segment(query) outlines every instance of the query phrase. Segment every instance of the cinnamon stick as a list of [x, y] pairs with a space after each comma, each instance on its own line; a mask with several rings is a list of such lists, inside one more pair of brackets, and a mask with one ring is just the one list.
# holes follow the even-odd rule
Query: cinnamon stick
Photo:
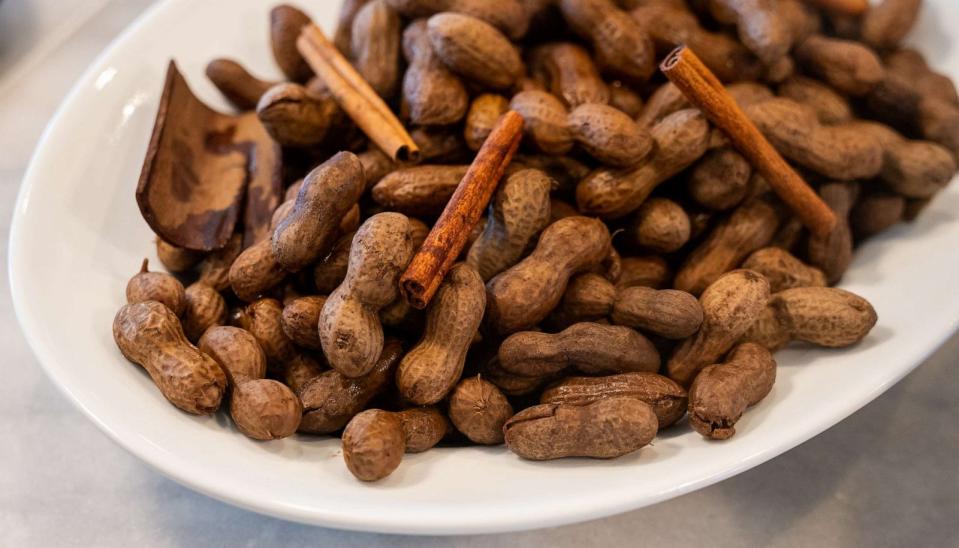
[[810, 231], [819, 236], [828, 235], [836, 225], [837, 219], [834, 213], [817, 194], [782, 157], [748, 118], [719, 81], [689, 48], [682, 46], [673, 51], [662, 63], [660, 68], [670, 81], [679, 88], [689, 101], [698, 107], [710, 121], [723, 130], [733, 144], [765, 178], [769, 185]]
[[413, 258], [400, 280], [401, 291], [412, 306], [421, 309], [427, 306], [449, 270], [460, 254], [471, 232], [475, 227], [488, 204], [513, 155], [517, 149], [523, 132], [524, 120], [516, 111], [508, 111], [499, 120], [477, 154], [473, 162], [449, 200], [443, 212], [429, 233], [420, 249]]
[[806, 0], [807, 2], [819, 7], [833, 12], [851, 15], [862, 15], [868, 8], [868, 0]]
[[419, 149], [403, 125], [379, 96], [315, 24], [304, 26], [297, 40], [297, 49], [320, 79], [324, 81], [334, 99], [363, 132], [381, 149], [396, 162], [418, 162], [420, 157]]

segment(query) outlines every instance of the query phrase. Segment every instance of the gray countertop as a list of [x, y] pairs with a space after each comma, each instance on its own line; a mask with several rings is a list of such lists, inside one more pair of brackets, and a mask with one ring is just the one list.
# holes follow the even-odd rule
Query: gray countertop
[[106, 438], [60, 394], [40, 369], [19, 330], [11, 307], [6, 265], [9, 224], [16, 194], [32, 151], [44, 127], [69, 88], [95, 56], [152, 1], [148, 0], [6, 0], [0, 4], [0, 234], [0, 276], [0, 340], [4, 377], [0, 385], [0, 515], [0, 546], [288, 546], [311, 545], [362, 546], [493, 546], [676, 545], [707, 544], [713, 546], [959, 546], [959, 430], [953, 422], [959, 415], [959, 336], [955, 336], [916, 371], [877, 400], [822, 435], [765, 464], [716, 485], [655, 506], [601, 520], [552, 529], [505, 535], [438, 538], [406, 537], [352, 533], [293, 524], [247, 512], [197, 494], [161, 476]]

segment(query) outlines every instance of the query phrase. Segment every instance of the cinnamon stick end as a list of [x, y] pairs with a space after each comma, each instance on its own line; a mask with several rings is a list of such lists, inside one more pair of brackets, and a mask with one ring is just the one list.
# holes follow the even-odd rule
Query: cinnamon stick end
[[403, 278], [400, 285], [401, 290], [408, 303], [414, 308], [422, 310], [427, 306], [429, 299], [426, 294], [426, 288], [416, 280]]

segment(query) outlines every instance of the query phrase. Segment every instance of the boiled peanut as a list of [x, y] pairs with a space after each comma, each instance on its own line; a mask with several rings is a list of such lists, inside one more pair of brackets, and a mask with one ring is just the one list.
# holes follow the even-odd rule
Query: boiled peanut
[[509, 402], [495, 385], [477, 376], [461, 380], [450, 395], [449, 408], [449, 417], [454, 426], [473, 442], [485, 445], [497, 445], [503, 442], [503, 425], [513, 414], [513, 409]]
[[471, 16], [449, 12], [445, 12], [431, 16], [428, 21], [428, 35], [434, 51], [447, 67], [456, 73], [483, 86], [495, 89], [507, 89], [517, 81], [523, 72], [523, 64], [518, 54], [507, 38], [489, 23]]
[[191, 269], [204, 258], [205, 254], [201, 252], [190, 250], [173, 245], [157, 237], [156, 242], [156, 249], [158, 258], [165, 268], [171, 272], [184, 272]]
[[720, 147], [709, 152], [691, 169], [686, 188], [689, 195], [697, 204], [712, 210], [725, 210], [737, 206], [745, 199], [750, 189], [750, 180], [753, 172], [751, 166], [743, 156], [731, 147]]
[[827, 37], [820, 35], [813, 35], [804, 40], [795, 50], [795, 58], [806, 70], [824, 81], [840, 92], [853, 96], [863, 96], [883, 80], [884, 75], [882, 63], [878, 57], [868, 46], [855, 42]]
[[206, 66], [205, 73], [210, 80], [230, 102], [239, 110], [252, 110], [256, 107], [259, 100], [275, 83], [262, 80], [252, 75], [239, 63], [230, 59], [215, 59]]
[[509, 109], [509, 101], [501, 95], [487, 93], [475, 97], [470, 104], [465, 120], [464, 131], [464, 138], [469, 150], [478, 151], [492, 130], [501, 115]]
[[610, 0], [559, 0], [558, 4], [564, 18], [571, 29], [591, 43], [597, 61], [602, 69], [622, 78], [634, 82], [645, 82], [655, 71], [655, 53], [651, 39], [639, 23], [627, 13], [621, 10]]
[[687, 407], [687, 392], [683, 387], [670, 379], [652, 372], [631, 372], [599, 377], [568, 377], [549, 386], [540, 396], [540, 404], [558, 404], [585, 405], [601, 399], [625, 397], [634, 398], [644, 402], [650, 406], [657, 417], [659, 430], [672, 425], [685, 415]]
[[225, 324], [227, 319], [226, 302], [217, 290], [201, 282], [197, 282], [187, 287], [185, 291], [185, 306], [182, 323], [184, 331], [188, 339], [192, 341], [198, 341], [205, 331], [211, 327]]
[[659, 290], [647, 287], [631, 287], [620, 290], [611, 310], [611, 318], [614, 323], [631, 327], [655, 334], [668, 339], [683, 339], [692, 335], [699, 329], [703, 319], [703, 311], [697, 299], [689, 293], [682, 291], [665, 289]]
[[583, 104], [592, 103], [607, 104], [610, 98], [610, 90], [599, 74], [598, 70], [588, 52], [582, 47], [572, 43], [552, 43], [539, 46], [531, 52], [531, 70], [543, 79], [548, 90], [554, 95], [562, 99], [568, 107], [573, 108]]
[[689, 240], [690, 234], [689, 217], [680, 205], [673, 201], [665, 198], [653, 198], [643, 203], [638, 210], [628, 229], [629, 234], [637, 245], [645, 249], [659, 253], [670, 253], [678, 250]]
[[746, 408], [758, 403], [771, 391], [776, 377], [776, 363], [769, 351], [756, 344], [746, 343], [736, 347], [730, 354], [725, 363], [711, 365], [703, 369], [696, 378], [689, 391], [689, 421], [693, 428], [705, 437], [718, 440], [728, 439], [735, 434], [734, 426]]
[[487, 323], [494, 332], [501, 334], [507, 334], [533, 327], [545, 318], [561, 299], [571, 276], [596, 266], [607, 256], [610, 243], [609, 233], [605, 225], [597, 220], [584, 217], [569, 217], [555, 222], [544, 230], [533, 252], [519, 263], [494, 277], [487, 283]]
[[767, 65], [771, 64], [786, 55], [792, 45], [792, 33], [787, 21], [778, 9], [777, 3], [769, 0], [709, 0], [708, 5], [711, 13], [719, 22], [736, 25], [740, 41]]
[[747, 270], [735, 270], [721, 276], [703, 291], [699, 301], [703, 311], [703, 322], [696, 334], [685, 340], [674, 350], [667, 363], [669, 377], [685, 386], [690, 384], [701, 369], [722, 357], [749, 329], [765, 308], [769, 297], [769, 284], [761, 274]]
[[399, 169], [388, 174], [375, 185], [372, 190], [373, 199], [379, 204], [396, 211], [409, 215], [425, 217], [434, 217], [441, 213], [446, 203], [467, 171], [469, 166], [424, 165], [410, 168]]
[[403, 52], [409, 64], [403, 79], [403, 98], [411, 122], [416, 124], [431, 125], [443, 125], [456, 123], [463, 118], [469, 106], [469, 97], [465, 87], [460, 79], [449, 71], [434, 53], [427, 34], [427, 24], [425, 19], [419, 19], [409, 24], [403, 34]]
[[211, 414], [218, 408], [227, 386], [227, 378], [217, 363], [190, 343], [184, 335], [178, 318], [168, 307], [157, 301], [148, 300], [125, 305], [118, 311], [113, 324], [113, 336], [121, 352], [129, 360], [145, 368], [165, 398], [181, 410], [195, 414]]
[[613, 398], [601, 399], [585, 405], [555, 404], [543, 404], [524, 409], [508, 420], [504, 426], [505, 441], [508, 448], [522, 458], [533, 460], [546, 460], [569, 457], [613, 458], [633, 452], [650, 443], [656, 435], [658, 420], [651, 407], [637, 398]]
[[850, 215], [850, 225], [855, 236], [859, 239], [863, 239], [881, 232], [901, 222], [905, 212], [906, 200], [901, 196], [890, 192], [876, 191], [863, 195], [853, 208]]
[[463, 369], [468, 348], [478, 330], [486, 303], [486, 295], [481, 278], [473, 268], [460, 262], [450, 270], [428, 307], [425, 331], [421, 339], [402, 359], [397, 372], [396, 383], [401, 396], [418, 405], [431, 405], [445, 397], [459, 379]]
[[333, 368], [350, 378], [367, 374], [375, 366], [383, 347], [384, 337], [378, 314], [381, 309], [395, 300], [398, 294], [398, 278], [412, 256], [412, 243], [408, 219], [403, 214], [388, 212], [371, 216], [358, 230], [352, 242], [348, 270], [345, 278], [338, 288], [332, 292], [323, 307], [319, 320], [319, 336], [325, 356]]
[[807, 244], [807, 257], [810, 264], [819, 268], [825, 273], [828, 283], [833, 284], [839, 281], [851, 262], [853, 249], [852, 233], [848, 218], [858, 193], [858, 185], [846, 183], [831, 183], [822, 185], [819, 190], [820, 197], [835, 213], [839, 222], [833, 230], [826, 236], [811, 235]]
[[401, 35], [401, 23], [399, 15], [385, 0], [373, 0], [359, 9], [352, 20], [351, 43], [352, 61], [358, 72], [371, 87], [375, 91], [385, 99], [394, 96], [399, 80], [399, 62]]
[[299, 53], [296, 47], [296, 41], [303, 27], [311, 23], [310, 18], [300, 10], [289, 5], [283, 4], [273, 8], [270, 13], [270, 27], [272, 51], [277, 64], [290, 80], [297, 82], [304, 82], [314, 74], [309, 66]]
[[185, 292], [182, 284], [176, 278], [169, 274], [161, 272], [150, 272], [148, 268], [148, 260], [144, 259], [141, 266], [141, 270], [128, 281], [126, 288], [126, 297], [129, 304], [148, 301], [156, 301], [165, 305], [177, 316], [183, 315], [187, 304]]
[[318, 325], [321, 312], [327, 298], [320, 295], [296, 298], [284, 304], [281, 319], [281, 326], [285, 334], [296, 344], [304, 348], [316, 350], [322, 349], [318, 331]]
[[494, 26], [512, 39], [517, 39], [523, 36], [526, 32], [528, 24], [528, 15], [523, 4], [522, 0], [501, 0], [494, 2], [486, 0], [386, 0], [391, 6], [405, 16], [410, 17], [427, 17], [440, 12], [453, 12], [468, 15], [482, 20]]
[[825, 274], [819, 269], [805, 264], [786, 250], [776, 247], [766, 247], [755, 251], [742, 263], [742, 267], [762, 274], [770, 284], [770, 291], [774, 293], [787, 289], [797, 287], [821, 287], [826, 285]]
[[365, 481], [376, 481], [389, 475], [399, 466], [404, 452], [421, 452], [435, 445], [445, 434], [449, 423], [437, 410], [413, 409], [394, 413], [377, 409], [370, 409], [360, 413], [351, 420], [344, 431], [342, 439], [344, 461], [352, 474], [359, 479]]
[[814, 79], [800, 76], [795, 76], [780, 84], [778, 88], [778, 94], [783, 97], [788, 98], [813, 109], [821, 124], [828, 125], [847, 123], [853, 119], [853, 113], [848, 100], [827, 85]]

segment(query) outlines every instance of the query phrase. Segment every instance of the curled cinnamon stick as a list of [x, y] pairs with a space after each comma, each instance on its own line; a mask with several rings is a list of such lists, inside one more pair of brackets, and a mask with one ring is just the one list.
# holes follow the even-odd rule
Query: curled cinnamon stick
[[851, 15], [861, 15], [869, 8], [868, 0], [805, 0], [809, 3], [829, 11]]
[[443, 212], [429, 233], [420, 249], [413, 258], [400, 280], [400, 287], [407, 300], [413, 307], [421, 309], [426, 307], [464, 247], [470, 233], [479, 221], [520, 142], [524, 124], [524, 118], [514, 111], [508, 111], [499, 120], [477, 154], [472, 164], [452, 195]]
[[662, 63], [660, 68], [667, 78], [681, 90], [688, 100], [699, 108], [709, 120], [725, 132], [733, 144], [765, 178], [770, 186], [810, 231], [819, 236], [824, 236], [831, 232], [837, 222], [835, 214], [770, 144], [758, 129], [746, 116], [720, 82], [689, 48], [682, 46], [673, 51]]
[[419, 149], [405, 128], [379, 96], [315, 24], [309, 24], [303, 28], [297, 41], [297, 49], [320, 79], [323, 80], [334, 99], [363, 132], [381, 149], [396, 162], [417, 162], [420, 158]]

